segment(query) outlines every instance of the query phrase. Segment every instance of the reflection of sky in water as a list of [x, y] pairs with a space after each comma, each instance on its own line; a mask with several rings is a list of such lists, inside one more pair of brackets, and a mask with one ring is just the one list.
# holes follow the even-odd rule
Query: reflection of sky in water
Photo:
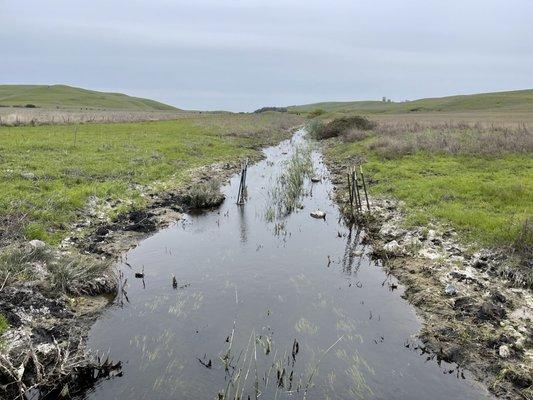
[[[274, 224], [265, 222], [269, 189], [283, 167], [281, 160], [290, 157], [290, 142], [267, 151], [268, 158], [248, 169], [248, 203], [242, 208], [235, 206], [238, 176], [225, 189], [227, 200], [220, 210], [188, 219], [147, 239], [127, 255], [132, 268], [123, 267], [128, 284], [129, 303], [109, 309], [93, 328], [90, 337], [90, 346], [101, 351], [110, 350], [111, 358], [124, 361], [124, 376], [101, 383], [88, 399], [214, 399], [220, 391], [230, 399], [237, 393], [254, 398], [257, 389], [263, 398], [330, 399], [362, 398], [375, 399], [478, 399], [483, 396], [467, 382], [445, 372], [454, 366], [440, 366], [405, 345], [417, 331], [419, 324], [413, 311], [388, 284], [396, 282], [365, 256], [366, 249], [358, 243], [358, 232], [338, 224], [338, 212], [329, 197], [333, 187], [327, 179], [313, 185], [312, 195], [303, 199], [304, 209], [286, 218], [283, 232], [276, 234]], [[311, 219], [308, 212], [319, 208], [327, 212], [327, 221]], [[132, 274], [144, 265], [146, 288]], [[328, 176], [316, 154], [314, 160], [316, 174]], [[178, 281], [178, 290], [171, 288], [174, 274]]]

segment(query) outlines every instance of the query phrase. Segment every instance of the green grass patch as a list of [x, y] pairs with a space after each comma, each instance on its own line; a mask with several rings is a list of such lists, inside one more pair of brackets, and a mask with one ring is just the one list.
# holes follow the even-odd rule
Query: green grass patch
[[510, 154], [500, 157], [483, 157], [471, 155], [454, 155], [419, 153], [386, 160], [367, 148], [376, 137], [371, 137], [359, 142], [351, 143], [338, 142], [331, 146], [328, 151], [331, 158], [347, 164], [357, 156], [363, 155], [367, 159], [365, 170], [368, 177], [375, 181], [369, 188], [374, 195], [388, 195], [404, 201], [408, 215], [407, 223], [415, 225], [425, 224], [431, 220], [435, 220], [447, 223], [461, 231], [467, 238], [485, 245], [512, 245], [522, 233], [525, 221], [533, 216], [533, 158], [527, 154]]
[[9, 323], [6, 317], [2, 314], [0, 314], [0, 335], [1, 335], [7, 331], [9, 327]]
[[16, 228], [24, 239], [40, 239], [52, 244], [58, 243], [64, 236], [92, 196], [110, 201], [122, 200], [121, 208], [141, 205], [145, 201], [140, 188], [155, 191], [175, 188], [187, 182], [193, 168], [216, 162], [223, 162], [250, 155], [259, 147], [287, 136], [286, 129], [300, 121], [295, 115], [276, 113], [264, 113], [257, 115], [216, 114], [183, 118], [179, 120], [135, 123], [68, 125], [63, 126], [5, 127], [0, 128], [0, 183], [2, 190], [0, 201], [0, 221], [4, 222], [0, 228], [0, 243], [3, 235], [14, 236], [10, 221], [17, 221]]

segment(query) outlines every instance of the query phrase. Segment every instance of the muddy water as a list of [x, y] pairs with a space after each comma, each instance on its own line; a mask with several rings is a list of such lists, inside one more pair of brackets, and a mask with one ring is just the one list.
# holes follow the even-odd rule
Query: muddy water
[[[227, 198], [220, 210], [194, 216], [190, 214], [181, 222], [148, 238], [127, 255], [127, 262], [120, 266], [126, 281], [127, 296], [120, 296], [93, 328], [89, 340], [90, 347], [124, 362], [123, 376], [102, 382], [88, 395], [88, 399], [200, 399], [231, 398], [304, 399], [478, 399], [487, 395], [470, 381], [468, 374], [449, 364], [439, 363], [424, 352], [415, 337], [419, 322], [412, 308], [401, 298], [402, 288], [367, 256], [369, 249], [358, 243], [358, 232], [339, 223], [339, 212], [329, 197], [333, 189], [319, 155], [313, 154], [315, 173], [323, 178], [320, 183], [305, 183], [310, 194], [302, 199], [303, 208], [280, 223], [266, 221], [265, 215], [269, 202], [269, 192], [295, 147], [302, 140], [300, 131], [292, 140], [265, 150], [266, 159], [248, 169], [248, 202], [242, 207], [235, 205], [239, 179], [235, 176], [223, 190]], [[326, 220], [312, 219], [308, 213], [316, 209], [327, 212]], [[144, 281], [133, 276], [144, 268]], [[173, 275], [177, 280], [177, 288], [172, 283]]]

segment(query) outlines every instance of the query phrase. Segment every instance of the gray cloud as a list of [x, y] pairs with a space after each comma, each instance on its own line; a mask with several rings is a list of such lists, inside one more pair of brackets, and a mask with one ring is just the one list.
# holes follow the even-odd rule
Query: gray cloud
[[493, 0], [411, 0], [307, 1], [295, 0], [199, 1], [193, 2], [162, 0], [132, 1], [0, 0], [0, 76], [3, 83], [63, 83], [154, 98], [183, 108], [249, 110], [265, 105], [294, 104], [328, 100], [377, 99], [384, 95], [398, 100], [451, 94], [533, 87], [533, 3], [529, 0], [511, 0], [504, 2]]

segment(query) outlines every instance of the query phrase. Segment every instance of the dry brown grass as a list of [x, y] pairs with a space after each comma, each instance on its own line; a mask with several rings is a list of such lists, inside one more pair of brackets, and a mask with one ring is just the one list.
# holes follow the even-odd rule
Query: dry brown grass
[[221, 135], [244, 137], [258, 137], [270, 135], [274, 132], [286, 131], [294, 127], [303, 122], [303, 118], [293, 114], [273, 112], [266, 112], [254, 114], [245, 113], [239, 114], [223, 113], [211, 113], [195, 114], [188, 116], [194, 124], [202, 127], [214, 129]]
[[[494, 156], [501, 156], [507, 154], [525, 154], [533, 152], [533, 129], [529, 124], [512, 122], [488, 123], [481, 122], [424, 121], [399, 121], [390, 120], [378, 122], [372, 133], [376, 136], [369, 145], [369, 149], [388, 159], [424, 152], [435, 154]], [[359, 141], [368, 137], [360, 132], [346, 132], [343, 136], [345, 141]]]
[[60, 125], [69, 124], [92, 123], [136, 122], [146, 121], [167, 120], [179, 118], [189, 115], [200, 114], [196, 112], [172, 111], [123, 111], [101, 110], [79, 110], [57, 109], [24, 108], [6, 107], [0, 107], [0, 126], [11, 126], [42, 125], [55, 124]]

